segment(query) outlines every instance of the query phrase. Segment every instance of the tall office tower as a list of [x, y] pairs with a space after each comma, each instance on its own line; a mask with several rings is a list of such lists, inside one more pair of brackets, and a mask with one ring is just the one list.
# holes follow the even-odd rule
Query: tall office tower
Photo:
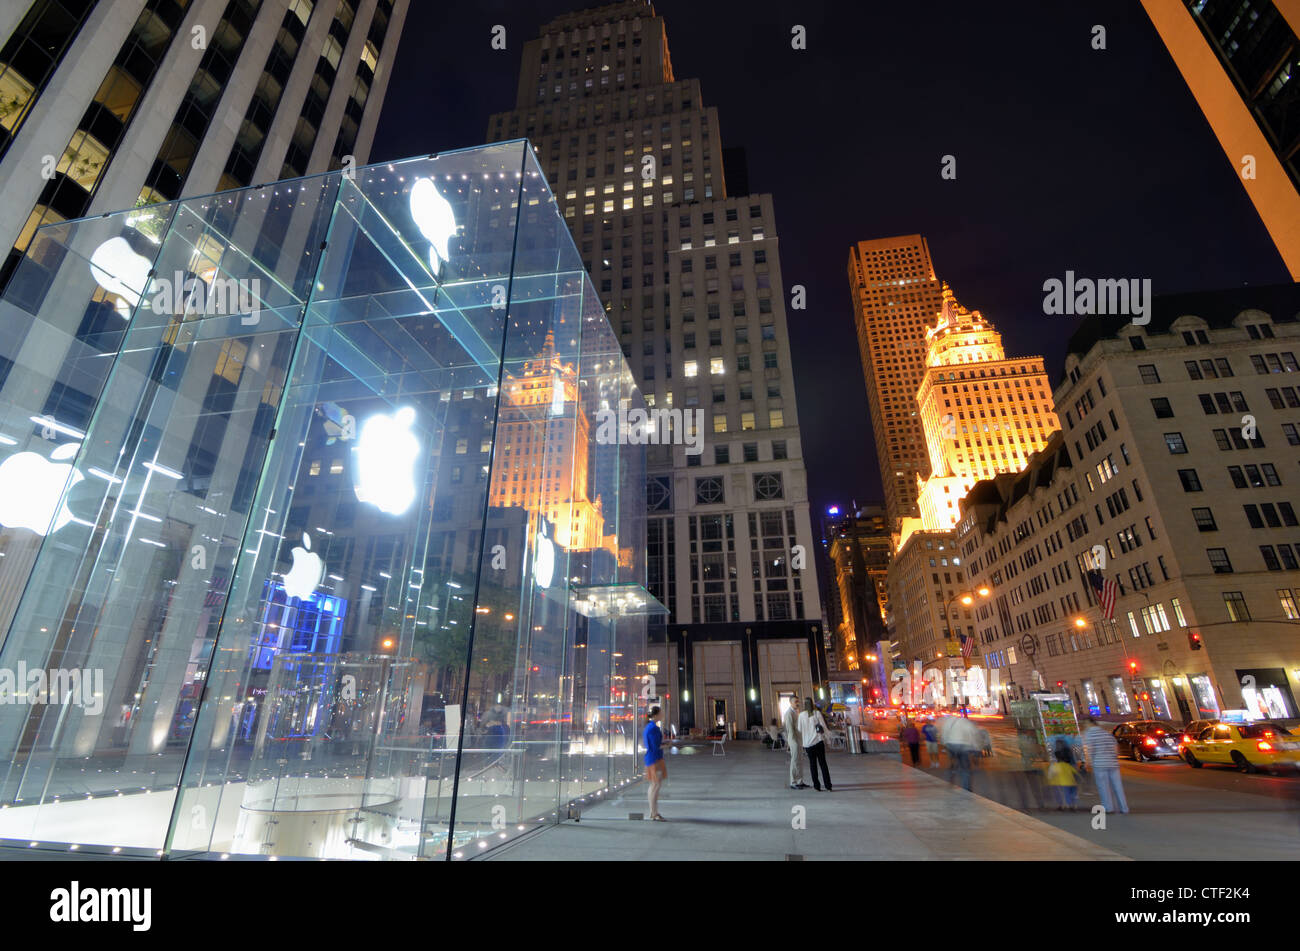
[[924, 434], [915, 401], [926, 367], [926, 326], [943, 307], [942, 286], [935, 274], [926, 240], [918, 234], [858, 242], [850, 251], [848, 269], [856, 327], [886, 505], [892, 531], [896, 530], [902, 518], [916, 515], [917, 479], [929, 474]]
[[672, 612], [659, 634], [660, 672], [670, 723], [768, 723], [780, 692], [804, 695], [824, 681], [825, 659], [813, 542], [799, 432], [772, 197], [728, 193], [717, 110], [704, 106], [698, 81], [674, 77], [664, 21], [649, 3], [631, 0], [558, 17], [524, 46], [516, 109], [490, 117], [487, 137], [494, 141], [526, 137], [534, 146], [649, 405], [700, 414], [700, 442], [648, 447], [649, 588]]
[[0, 137], [0, 247], [9, 253], [0, 270], [0, 287], [7, 283], [38, 225], [339, 168], [349, 155], [362, 165], [368, 156], [409, 0], [34, 0], [3, 5], [0, 15]]
[[1007, 358], [998, 333], [979, 311], [967, 311], [945, 284], [943, 291], [943, 307], [934, 326], [927, 329], [927, 366], [917, 397], [932, 471], [919, 490], [918, 499], [922, 525], [929, 530], [954, 529], [960, 518], [958, 503], [976, 482], [1002, 473], [1020, 471], [1059, 426], [1041, 356]]
[[1192, 92], [1258, 212], [1293, 280], [1300, 280], [1300, 106], [1295, 89], [1300, 81], [1300, 0], [1143, 0], [1143, 6]]

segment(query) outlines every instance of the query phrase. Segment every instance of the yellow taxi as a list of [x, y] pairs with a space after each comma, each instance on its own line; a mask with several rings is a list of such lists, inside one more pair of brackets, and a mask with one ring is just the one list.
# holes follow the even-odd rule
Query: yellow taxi
[[1300, 739], [1282, 726], [1268, 722], [1259, 722], [1251, 724], [1217, 723], [1203, 728], [1193, 736], [1186, 736], [1179, 745], [1180, 755], [1191, 767], [1200, 768], [1206, 763], [1232, 765], [1244, 772], [1256, 772], [1260, 769], [1277, 770], [1292, 770], [1300, 768]]

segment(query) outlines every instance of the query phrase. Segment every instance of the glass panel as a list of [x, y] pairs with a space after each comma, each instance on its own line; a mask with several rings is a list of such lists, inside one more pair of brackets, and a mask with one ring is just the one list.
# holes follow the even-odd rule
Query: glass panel
[[602, 409], [644, 405], [531, 149], [517, 142], [198, 198], [40, 230], [6, 295], [0, 354], [1, 467], [17, 462], [41, 518], [6, 522], [0, 588], [11, 593], [0, 668], [61, 671], [48, 702], [0, 706], [0, 752], [15, 761], [4, 777], [0, 838], [144, 851], [374, 859], [468, 857], [563, 813], [562, 806], [636, 775], [637, 700], [628, 686], [644, 656], [645, 619], [588, 621], [573, 610], [571, 584], [644, 582], [644, 447], [597, 439]]

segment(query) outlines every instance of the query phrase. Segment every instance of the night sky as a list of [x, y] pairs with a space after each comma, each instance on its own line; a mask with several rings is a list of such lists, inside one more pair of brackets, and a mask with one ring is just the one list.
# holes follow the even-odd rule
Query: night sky
[[[1133, 0], [875, 3], [661, 0], [675, 76], [700, 79], [706, 105], [718, 108], [724, 145], [746, 148], [751, 191], [773, 193], [784, 283], [808, 287], [808, 310], [788, 312], [804, 453], [815, 513], [829, 503], [880, 499], [881, 492], [846, 274], [848, 250], [856, 240], [910, 233], [926, 235], [938, 276], [952, 285], [961, 303], [992, 320], [1011, 355], [1044, 355], [1053, 385], [1059, 378], [1066, 342], [1080, 318], [1043, 316], [1043, 284], [1050, 277], [1149, 278], [1156, 294], [1287, 282], [1287, 273], [1210, 128], [1139, 4]], [[412, 0], [370, 160], [380, 161], [481, 144], [490, 114], [514, 108], [520, 50], [548, 19], [590, 3], [484, 1], [462, 5]], [[492, 25], [507, 26], [507, 51], [490, 49]], [[807, 26], [808, 49], [790, 48], [792, 24]], [[956, 156], [957, 180], [940, 179], [941, 156]], [[1107, 50], [1090, 46], [1094, 23], [1107, 27]]]

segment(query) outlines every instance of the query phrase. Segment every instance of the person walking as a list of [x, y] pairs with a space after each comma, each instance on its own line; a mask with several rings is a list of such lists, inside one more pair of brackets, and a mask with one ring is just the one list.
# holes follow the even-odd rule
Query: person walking
[[1125, 814], [1129, 812], [1120, 777], [1117, 742], [1112, 733], [1104, 729], [1094, 717], [1089, 716], [1085, 719], [1088, 725], [1084, 733], [1083, 742], [1088, 764], [1092, 771], [1103, 806], [1107, 813], [1119, 812]]
[[1048, 784], [1053, 787], [1058, 803], [1058, 811], [1068, 809], [1074, 811], [1077, 807], [1077, 795], [1079, 780], [1079, 775], [1074, 765], [1072, 753], [1066, 741], [1058, 740], [1055, 749], [1055, 761], [1048, 767]]
[[1041, 764], [1044, 757], [1042, 747], [1034, 731], [1023, 727], [1018, 730], [1017, 738], [1020, 761], [1019, 769], [1013, 770], [1022, 806], [1027, 811], [1033, 806], [1039, 809], [1044, 808]]
[[825, 738], [828, 733], [823, 715], [815, 708], [811, 698], [805, 698], [803, 712], [798, 716], [797, 726], [801, 744], [809, 760], [809, 768], [814, 788], [820, 792], [822, 787], [818, 775], [818, 764], [825, 783], [826, 791], [832, 791], [832, 785], [826, 758]]
[[933, 720], [926, 720], [922, 726], [921, 731], [926, 744], [929, 764], [931, 767], [939, 765], [939, 750], [938, 735]]
[[648, 785], [649, 819], [656, 821], [667, 821], [658, 811], [658, 802], [661, 786], [667, 774], [666, 762], [662, 748], [663, 733], [657, 722], [662, 714], [660, 706], [652, 706], [647, 715], [648, 721], [643, 734], [643, 741], [646, 749], [644, 760]]
[[798, 697], [791, 697], [783, 715], [783, 729], [789, 753], [789, 788], [794, 789], [807, 788], [808, 784], [804, 780], [801, 755], [802, 745], [799, 738], [796, 713]]
[[919, 767], [920, 761], [920, 749], [921, 735], [913, 720], [905, 720], [901, 729], [900, 738], [908, 746], [912, 767]]
[[955, 773], [964, 789], [971, 791], [971, 757], [979, 748], [979, 737], [976, 727], [966, 718], [959, 716], [948, 716], [943, 719], [940, 728], [940, 738], [949, 755], [949, 781], [951, 782]]

